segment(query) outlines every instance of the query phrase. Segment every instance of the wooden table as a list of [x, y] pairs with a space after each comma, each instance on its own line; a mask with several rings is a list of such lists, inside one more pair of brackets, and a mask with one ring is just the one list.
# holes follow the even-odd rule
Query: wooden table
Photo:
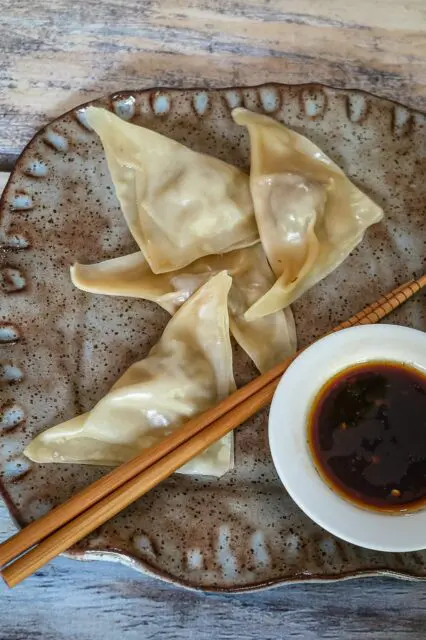
[[[314, 81], [363, 89], [426, 110], [426, 0], [235, 0], [59, 0], [0, 0], [0, 37], [2, 53], [0, 67], [0, 171], [10, 171], [20, 150], [39, 126], [58, 114], [92, 97], [116, 90], [160, 85], [179, 86], [221, 86], [258, 84], [267, 81], [295, 83]], [[326, 585], [298, 585], [255, 594], [236, 596], [208, 596], [181, 590], [142, 577], [121, 566], [104, 563], [79, 564], [61, 558], [11, 593], [0, 584], [0, 640], [40, 639], [44, 640], [151, 639], [235, 639], [244, 638], [317, 640], [327, 638], [421, 639], [426, 633], [426, 584], [377, 579], [352, 581]], [[4, 508], [0, 506], [0, 540], [11, 534], [12, 527]]]
[[[0, 640], [139, 640], [354, 640], [358, 639], [390, 640], [424, 640], [426, 627], [426, 583], [406, 582], [389, 579], [352, 580], [328, 585], [293, 585], [263, 592], [234, 596], [206, 595], [175, 588], [156, 580], [144, 578], [127, 568], [115, 564], [95, 562], [79, 563], [60, 558], [11, 592], [0, 584]], [[10, 535], [13, 529], [4, 509], [0, 509], [0, 539]]]

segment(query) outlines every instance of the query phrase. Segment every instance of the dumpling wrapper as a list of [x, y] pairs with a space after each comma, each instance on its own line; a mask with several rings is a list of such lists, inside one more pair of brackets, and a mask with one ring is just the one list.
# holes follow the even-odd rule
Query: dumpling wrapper
[[235, 122], [248, 128], [251, 145], [251, 164], [250, 185], [260, 237], [266, 254], [277, 279], [272, 288], [255, 302], [245, 314], [246, 320], [254, 320], [288, 306], [314, 285], [339, 266], [362, 239], [367, 228], [383, 218], [383, 210], [353, 184], [348, 179], [340, 168], [312, 142], [269, 117], [238, 108], [232, 114]]
[[86, 111], [87, 121], [99, 136], [103, 146], [112, 180], [128, 227], [154, 273], [161, 273], [179, 269], [206, 255], [226, 252], [238, 248], [250, 246], [259, 240], [249, 185], [249, 177], [238, 169], [216, 158], [196, 152], [173, 140], [146, 128], [126, 122], [107, 110], [89, 106]]
[[[132, 365], [91, 411], [44, 431], [31, 442], [24, 452], [31, 460], [42, 463], [54, 462], [102, 465], [117, 465], [133, 457], [139, 452], [155, 444], [191, 417], [218, 403], [235, 390], [232, 366], [232, 352], [229, 334], [227, 299], [232, 280], [225, 272], [221, 272], [206, 283], [181, 307], [165, 328], [162, 336], [145, 359]], [[220, 476], [230, 469], [233, 463], [233, 436], [229, 434], [178, 470], [183, 473]]]
[[272, 287], [275, 279], [260, 243], [254, 246], [219, 255], [202, 258], [178, 271], [154, 275], [141, 252], [91, 265], [75, 264], [71, 269], [72, 284], [85, 291], [100, 294], [126, 296], [146, 299], [156, 302], [172, 315], [197, 289], [216, 273], [225, 270], [232, 276], [232, 284], [228, 299], [231, 332], [237, 341], [254, 362], [260, 372], [264, 372], [296, 351], [297, 345], [296, 331], [292, 312], [289, 307], [249, 323], [244, 316], [246, 311], [255, 301]]

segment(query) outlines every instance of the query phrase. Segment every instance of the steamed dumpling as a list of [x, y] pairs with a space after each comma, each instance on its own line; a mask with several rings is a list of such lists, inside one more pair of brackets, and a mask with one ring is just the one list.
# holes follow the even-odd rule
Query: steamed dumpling
[[172, 314], [203, 284], [216, 273], [225, 269], [232, 277], [232, 284], [228, 300], [231, 332], [237, 341], [255, 363], [260, 372], [266, 371], [285, 358], [295, 352], [297, 344], [295, 326], [292, 311], [288, 308], [250, 322], [245, 319], [244, 314], [250, 306], [273, 286], [274, 277], [260, 243], [254, 246], [219, 255], [202, 258], [178, 271], [161, 274], [153, 273], [141, 252], [91, 265], [75, 264], [71, 269], [71, 277], [74, 285], [85, 291], [101, 294], [127, 296], [152, 300]]
[[[235, 389], [232, 367], [232, 353], [229, 335], [227, 299], [232, 280], [225, 272], [221, 272], [206, 283], [182, 306], [167, 325], [161, 338], [145, 359], [132, 365], [91, 411], [45, 431], [36, 437], [25, 450], [27, 457], [37, 462], [85, 463], [99, 465], [117, 465], [135, 456], [138, 452], [155, 444], [191, 417], [218, 403]], [[228, 435], [186, 464], [180, 471], [184, 473], [220, 476], [233, 466], [232, 433]]]
[[89, 106], [86, 111], [87, 121], [99, 136], [103, 145], [115, 190], [128, 226], [154, 273], [161, 273], [179, 269], [206, 255], [226, 252], [237, 248], [249, 246], [259, 240], [249, 186], [249, 177], [238, 169], [218, 159], [194, 151], [175, 141], [146, 128], [126, 122], [107, 110]]
[[246, 320], [253, 320], [285, 308], [341, 264], [361, 240], [367, 228], [384, 217], [382, 209], [350, 182], [341, 169], [314, 144], [303, 136], [291, 130], [269, 117], [238, 108], [233, 111], [234, 121], [248, 128], [251, 145], [251, 164], [250, 185], [260, 237], [268, 259], [277, 278], [271, 289], [257, 300], [245, 314]]

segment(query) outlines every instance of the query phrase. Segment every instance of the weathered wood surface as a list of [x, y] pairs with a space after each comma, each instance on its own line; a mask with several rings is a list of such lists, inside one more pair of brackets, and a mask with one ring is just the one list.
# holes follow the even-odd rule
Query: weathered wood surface
[[155, 86], [220, 86], [257, 84], [268, 81], [299, 83], [314, 81], [340, 86], [361, 88], [422, 108], [426, 108], [426, 3], [422, 0], [341, 0], [143, 0], [54, 0], [0, 0], [0, 36], [2, 54], [0, 66], [0, 169], [10, 168], [18, 152], [40, 125], [69, 108], [98, 95], [119, 90]]
[[[10, 168], [23, 146], [40, 125], [85, 100], [116, 90], [157, 86], [218, 86], [251, 85], [269, 81], [296, 83], [315, 81], [340, 86], [360, 88], [426, 110], [426, 3], [422, 0], [341, 0], [133, 0], [76, 0], [72, 3], [65, 0], [0, 0], [0, 37], [2, 45], [0, 69], [0, 170]], [[126, 640], [233, 639], [296, 639], [305, 640], [370, 638], [407, 640], [424, 639], [426, 631], [426, 583], [412, 583], [386, 579], [359, 580], [326, 585], [296, 585], [265, 592], [233, 596], [208, 596], [178, 589], [139, 575], [119, 565], [104, 563], [78, 563], [59, 559], [12, 592], [0, 583], [0, 640], [107, 640], [124, 636]], [[14, 529], [4, 507], [0, 504], [0, 541], [10, 535]]]
[[[206, 595], [175, 588], [156, 580], [145, 578], [120, 565], [99, 562], [79, 563], [60, 558], [11, 592], [0, 584], [0, 640], [115, 640], [120, 637], [129, 640], [326, 640], [352, 640], [359, 639], [390, 640], [423, 640], [426, 632], [426, 583], [405, 582], [389, 579], [354, 580], [326, 585], [294, 585], [263, 592], [234, 596]], [[13, 529], [4, 508], [0, 508], [0, 541], [11, 534]]]

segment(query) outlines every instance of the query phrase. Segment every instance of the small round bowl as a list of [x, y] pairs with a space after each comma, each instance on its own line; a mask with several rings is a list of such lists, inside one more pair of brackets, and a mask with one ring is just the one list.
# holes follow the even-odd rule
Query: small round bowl
[[320, 476], [315, 467], [307, 440], [308, 417], [312, 402], [323, 385], [337, 373], [353, 365], [370, 361], [388, 361], [408, 364], [426, 373], [426, 333], [401, 326], [379, 324], [359, 326], [337, 332], [321, 339], [301, 353], [284, 374], [273, 397], [269, 419], [269, 442], [274, 463], [280, 478], [291, 497], [308, 516], [322, 527], [338, 537], [363, 547], [383, 551], [402, 552], [426, 549], [426, 508], [406, 513], [386, 513], [361, 508], [335, 493]]

